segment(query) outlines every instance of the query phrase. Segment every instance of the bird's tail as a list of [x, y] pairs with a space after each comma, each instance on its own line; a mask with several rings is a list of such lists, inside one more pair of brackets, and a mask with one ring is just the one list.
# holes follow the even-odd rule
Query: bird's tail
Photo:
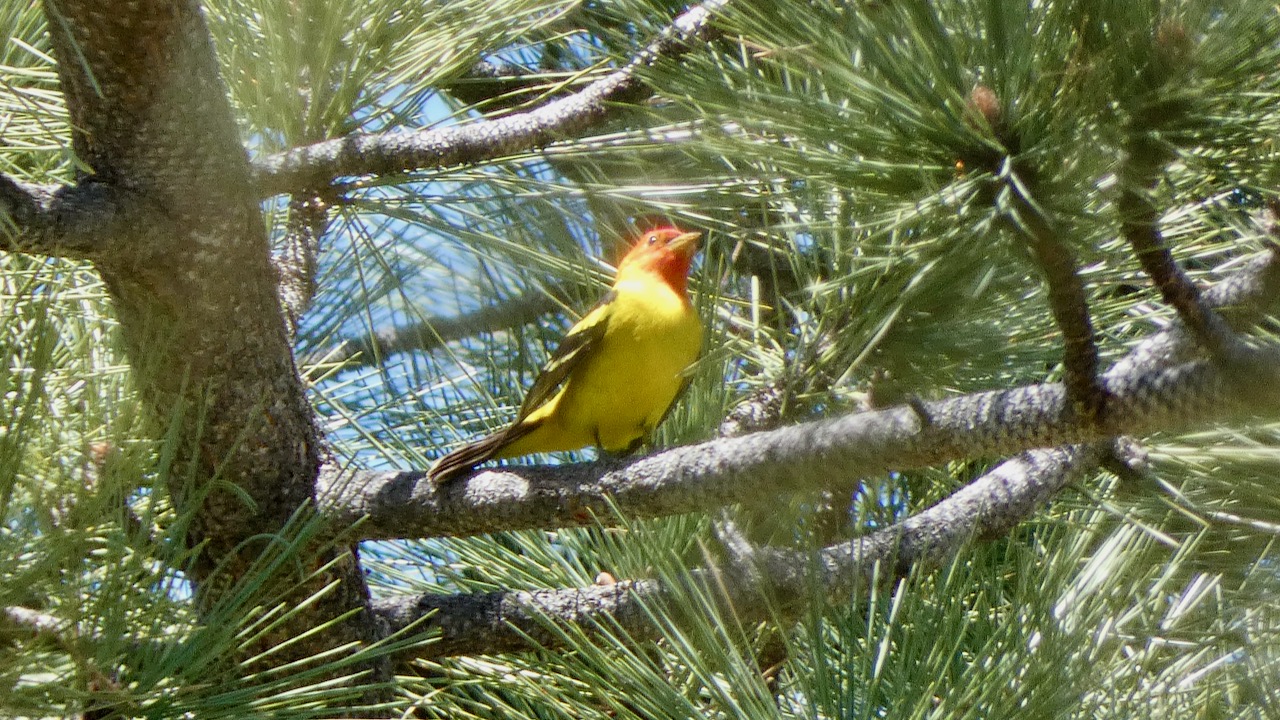
[[518, 423], [455, 450], [440, 458], [427, 473], [428, 479], [436, 483], [445, 483], [467, 472], [477, 465], [491, 459], [506, 446], [533, 430], [536, 424]]

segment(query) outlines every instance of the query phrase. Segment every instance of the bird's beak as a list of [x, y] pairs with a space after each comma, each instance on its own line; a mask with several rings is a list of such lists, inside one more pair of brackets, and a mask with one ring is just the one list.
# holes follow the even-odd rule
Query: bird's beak
[[696, 253], [702, 234], [701, 232], [694, 231], [684, 233], [673, 238], [667, 244], [666, 249], [678, 253], [691, 257]]

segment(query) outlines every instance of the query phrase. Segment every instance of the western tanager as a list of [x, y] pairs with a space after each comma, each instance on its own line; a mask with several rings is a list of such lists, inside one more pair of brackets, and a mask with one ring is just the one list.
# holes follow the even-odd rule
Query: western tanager
[[490, 459], [515, 457], [531, 453], [573, 450], [592, 445], [611, 452], [633, 450], [660, 423], [689, 380], [687, 371], [699, 355], [702, 339], [701, 323], [687, 295], [687, 277], [702, 234], [665, 226], [642, 234], [619, 264], [614, 284], [599, 304], [571, 328], [530, 389], [514, 421], [504, 429], [443, 456], [430, 470], [429, 477], [438, 482], [447, 481]]

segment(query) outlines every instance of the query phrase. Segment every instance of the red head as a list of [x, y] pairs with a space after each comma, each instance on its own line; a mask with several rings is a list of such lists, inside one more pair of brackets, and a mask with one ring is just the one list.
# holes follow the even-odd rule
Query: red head
[[660, 227], [642, 233], [637, 241], [618, 266], [618, 275], [620, 279], [630, 273], [647, 272], [656, 274], [681, 295], [685, 294], [687, 287], [687, 278], [693, 259], [697, 252], [702, 233], [685, 231], [674, 227]]

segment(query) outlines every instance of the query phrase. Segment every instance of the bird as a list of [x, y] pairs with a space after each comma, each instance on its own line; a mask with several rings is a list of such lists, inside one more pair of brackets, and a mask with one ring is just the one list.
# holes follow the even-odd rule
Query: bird
[[701, 321], [688, 296], [688, 276], [703, 233], [665, 226], [642, 232], [617, 267], [615, 282], [599, 303], [569, 330], [530, 388], [513, 422], [496, 432], [446, 454], [428, 472], [429, 481], [444, 484], [488, 460], [517, 457], [533, 453], [575, 450], [594, 445], [606, 452], [624, 454], [635, 450], [662, 421], [691, 380], [690, 370], [701, 352], [703, 331]]

